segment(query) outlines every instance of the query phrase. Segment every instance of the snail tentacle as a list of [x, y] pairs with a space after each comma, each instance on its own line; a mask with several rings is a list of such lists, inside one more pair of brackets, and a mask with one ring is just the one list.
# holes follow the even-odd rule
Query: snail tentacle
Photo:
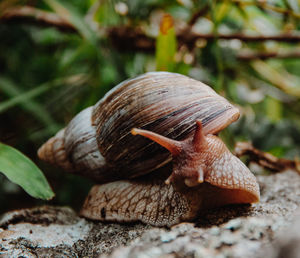
[[155, 133], [150, 131], [134, 128], [130, 132], [134, 135], [140, 135], [152, 140], [165, 148], [170, 151], [171, 154], [175, 156], [179, 154], [180, 153], [182, 149], [181, 142], [174, 140], [168, 138]]

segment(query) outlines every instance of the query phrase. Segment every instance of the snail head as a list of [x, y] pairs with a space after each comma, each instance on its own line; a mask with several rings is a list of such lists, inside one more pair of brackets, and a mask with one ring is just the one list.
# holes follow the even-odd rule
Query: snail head
[[201, 120], [196, 120], [196, 129], [193, 137], [190, 137], [182, 141], [173, 140], [149, 131], [135, 128], [131, 131], [133, 135], [141, 135], [154, 141], [171, 152], [173, 160], [173, 171], [172, 173], [165, 182], [168, 184], [172, 183], [179, 184], [183, 182], [190, 187], [196, 186], [204, 182], [207, 174], [209, 173], [209, 169], [215, 160], [219, 158], [227, 148], [223, 142], [217, 137], [213, 135], [204, 135]]

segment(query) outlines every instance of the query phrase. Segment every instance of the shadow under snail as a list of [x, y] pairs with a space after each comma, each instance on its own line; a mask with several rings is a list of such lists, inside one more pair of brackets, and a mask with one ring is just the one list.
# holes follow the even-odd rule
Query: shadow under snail
[[229, 204], [237, 204], [258, 202], [260, 197], [259, 188], [255, 177], [243, 163], [231, 153], [216, 134], [239, 118], [239, 110], [205, 84], [180, 74], [164, 72], [151, 72], [123, 82], [111, 90], [95, 105], [84, 110], [74, 117], [67, 126], [50, 139], [39, 149], [38, 154], [41, 159], [58, 166], [69, 172], [92, 178], [98, 183], [91, 190], [81, 210], [81, 215], [88, 218], [104, 221], [139, 221], [158, 226], [170, 226], [183, 221], [191, 221], [204, 210]]

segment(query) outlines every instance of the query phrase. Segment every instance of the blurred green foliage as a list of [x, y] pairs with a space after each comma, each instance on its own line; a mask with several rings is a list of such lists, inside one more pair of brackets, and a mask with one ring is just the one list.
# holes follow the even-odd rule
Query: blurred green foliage
[[[123, 80], [145, 72], [160, 69], [186, 74], [211, 86], [221, 94], [240, 107], [243, 118], [220, 134], [231, 148], [235, 142], [241, 140], [251, 140], [256, 147], [282, 157], [293, 158], [300, 156], [300, 45], [298, 41], [260, 39], [252, 41], [235, 38], [219, 39], [218, 35], [224, 34], [268, 36], [273, 35], [299, 35], [300, 23], [300, 9], [298, 0], [270, 0], [266, 1], [242, 0], [227, 1], [185, 0], [170, 1], [160, 0], [131, 1], [103, 0], [92, 0], [88, 1], [72, 0], [65, 1], [51, 0], [38, 1], [32, 0], [3, 0], [0, 5], [0, 141], [18, 148], [36, 162], [46, 174], [57, 195], [52, 203], [69, 204], [78, 207], [92, 183], [77, 177], [60, 173], [55, 169], [37, 160], [36, 151], [41, 144], [60, 129], [79, 111], [95, 103], [111, 88]], [[8, 9], [29, 6], [60, 17], [72, 25], [72, 29], [44, 23], [40, 20], [31, 18], [30, 22], [19, 17], [8, 20], [3, 18]], [[157, 50], [144, 50], [135, 47], [134, 37], [130, 45], [122, 49], [122, 39], [117, 47], [113, 42], [109, 28], [131, 28], [132, 32], [137, 28], [156, 43]], [[34, 201], [1, 176], [0, 181], [1, 210], [33, 205]], [[167, 13], [171, 15], [174, 22], [170, 39], [161, 39], [160, 27], [161, 19]], [[200, 37], [191, 45], [182, 39], [191, 33], [213, 35], [213, 37]], [[265, 58], [267, 53], [272, 54], [272, 58]], [[174, 46], [166, 50], [165, 44]], [[182, 36], [176, 38], [174, 31]], [[169, 59], [171, 63], [165, 64]]]

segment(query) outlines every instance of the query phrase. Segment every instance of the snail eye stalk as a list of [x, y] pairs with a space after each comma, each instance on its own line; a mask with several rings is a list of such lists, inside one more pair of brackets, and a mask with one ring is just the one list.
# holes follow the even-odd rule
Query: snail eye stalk
[[130, 132], [134, 135], [140, 135], [145, 137], [157, 143], [163, 147], [170, 151], [170, 153], [174, 156], [179, 155], [182, 149], [182, 145], [181, 142], [174, 140], [168, 138], [155, 133], [150, 131], [141, 129], [133, 128]]

